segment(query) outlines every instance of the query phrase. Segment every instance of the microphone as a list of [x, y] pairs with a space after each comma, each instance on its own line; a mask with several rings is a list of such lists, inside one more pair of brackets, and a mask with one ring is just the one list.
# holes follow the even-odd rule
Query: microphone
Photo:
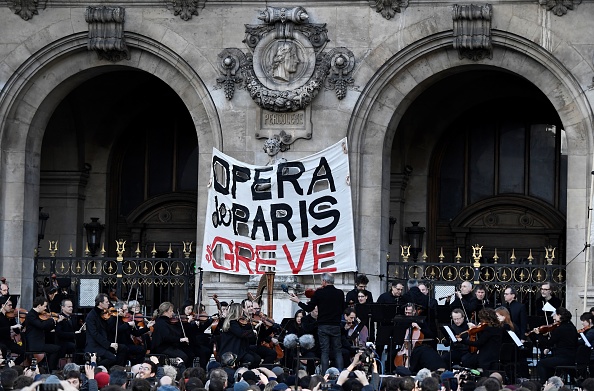
[[292, 349], [297, 347], [299, 343], [299, 340], [296, 334], [289, 334], [285, 336], [283, 343], [284, 347], [287, 348]]
[[305, 334], [299, 338], [299, 342], [302, 347], [307, 350], [313, 349], [315, 346], [315, 339], [313, 335], [309, 334]]
[[438, 298], [438, 301], [442, 301], [441, 300], [452, 298], [450, 297], [454, 294], [450, 294], [452, 295], [448, 295], [443, 297]]
[[282, 283], [284, 284], [281, 284], [281, 290], [286, 293], [289, 294], [289, 288], [286, 284]]

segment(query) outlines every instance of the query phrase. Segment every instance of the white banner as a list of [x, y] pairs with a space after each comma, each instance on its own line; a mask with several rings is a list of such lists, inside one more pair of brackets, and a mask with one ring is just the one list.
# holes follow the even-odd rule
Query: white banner
[[280, 275], [297, 275], [356, 271], [351, 193], [347, 142], [346, 138], [327, 149], [298, 161], [283, 162], [273, 166], [255, 166], [238, 161], [214, 149], [211, 167], [202, 258], [203, 270], [247, 275], [252, 274], [262, 274], [268, 270]]

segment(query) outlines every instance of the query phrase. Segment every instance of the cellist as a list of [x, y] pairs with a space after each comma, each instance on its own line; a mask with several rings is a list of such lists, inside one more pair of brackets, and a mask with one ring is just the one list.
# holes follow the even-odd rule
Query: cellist
[[479, 351], [466, 356], [462, 362], [463, 366], [471, 368], [481, 368], [484, 370], [496, 369], [499, 358], [499, 353], [501, 348], [503, 328], [497, 317], [495, 310], [490, 308], [485, 308], [480, 311], [478, 315], [480, 323], [475, 326], [471, 324], [468, 331], [469, 339], [464, 339], [459, 334], [457, 337], [458, 341], [463, 343], [472, 347], [477, 347]]

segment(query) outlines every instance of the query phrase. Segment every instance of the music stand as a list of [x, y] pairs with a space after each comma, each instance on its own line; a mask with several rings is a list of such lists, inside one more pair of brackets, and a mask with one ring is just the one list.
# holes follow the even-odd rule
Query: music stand
[[[377, 349], [381, 349], [383, 357], [383, 352], [386, 352], [387, 357], [392, 357], [394, 346], [393, 342], [394, 336], [394, 318], [397, 314], [402, 312], [406, 303], [404, 299], [391, 303], [366, 303], [369, 315], [369, 324], [376, 322], [378, 326], [377, 329], [377, 335], [375, 339]], [[388, 370], [391, 374], [392, 368], [392, 360], [385, 359], [390, 362]], [[386, 370], [386, 366], [382, 365], [383, 372]], [[387, 345], [387, 349], [383, 348]]]

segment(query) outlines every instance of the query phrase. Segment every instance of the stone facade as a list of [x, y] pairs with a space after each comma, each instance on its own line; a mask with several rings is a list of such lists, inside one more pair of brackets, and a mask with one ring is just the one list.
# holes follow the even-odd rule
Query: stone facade
[[[310, 23], [326, 25], [328, 39], [322, 50], [353, 54], [353, 67], [345, 77], [352, 78], [340, 95], [325, 79], [306, 108], [298, 107], [307, 119], [306, 136], [293, 142], [283, 157], [298, 158], [322, 149], [345, 137], [349, 138], [358, 270], [376, 277], [386, 272], [386, 254], [396, 256], [409, 220], [429, 226], [427, 208], [431, 156], [445, 128], [436, 126], [420, 135], [398, 129], [400, 121], [420, 94], [442, 79], [471, 70], [499, 71], [521, 77], [541, 91], [557, 112], [567, 136], [566, 235], [563, 259], [571, 259], [583, 249], [591, 224], [587, 213], [591, 195], [593, 146], [594, 44], [591, 39], [594, 2], [510, 1], [475, 2], [482, 9], [480, 37], [467, 36], [477, 18], [454, 15], [453, 4], [470, 7], [471, 3], [440, 1], [365, 1], [305, 0], [299, 3], [224, 0], [200, 1], [92, 3], [75, 0], [61, 1], [0, 1], [0, 273], [11, 282], [13, 291], [32, 296], [33, 250], [37, 242], [38, 206], [51, 214], [45, 237], [72, 243], [77, 255], [84, 251], [83, 222], [94, 216], [107, 220], [110, 156], [115, 140], [107, 129], [95, 129], [92, 124], [114, 114], [129, 115], [125, 101], [108, 113], [89, 110], [86, 124], [73, 124], [72, 137], [44, 139], [46, 127], [57, 107], [75, 88], [99, 75], [124, 70], [144, 71], [166, 83], [180, 97], [195, 126], [199, 149], [197, 202], [196, 249], [200, 254], [206, 189], [212, 147], [243, 161], [265, 164], [267, 156], [261, 152], [262, 138], [276, 129], [262, 129], [263, 108], [256, 103], [240, 80], [232, 81], [233, 94], [218, 81], [222, 77], [220, 53], [231, 47], [249, 55], [245, 25], [263, 25], [260, 15], [267, 7], [304, 8]], [[592, 258], [589, 248], [568, 266], [567, 307], [582, 309], [584, 284], [591, 284], [592, 270], [583, 271]], [[248, 278], [210, 274], [205, 280], [207, 291], [214, 291], [221, 280], [241, 293]], [[102, 30], [100, 16], [89, 19], [87, 7], [113, 7], [108, 26]], [[392, 245], [388, 244], [389, 216], [398, 217]], [[371, 277], [375, 297], [385, 289], [385, 280]], [[105, 95], [115, 101], [119, 99], [117, 87]], [[345, 275], [339, 282], [348, 288], [353, 278]], [[277, 130], [295, 131], [280, 120]], [[61, 253], [66, 256], [67, 244], [62, 243]], [[451, 94], [462, 102], [468, 97]], [[238, 68], [233, 77], [243, 77]]]

